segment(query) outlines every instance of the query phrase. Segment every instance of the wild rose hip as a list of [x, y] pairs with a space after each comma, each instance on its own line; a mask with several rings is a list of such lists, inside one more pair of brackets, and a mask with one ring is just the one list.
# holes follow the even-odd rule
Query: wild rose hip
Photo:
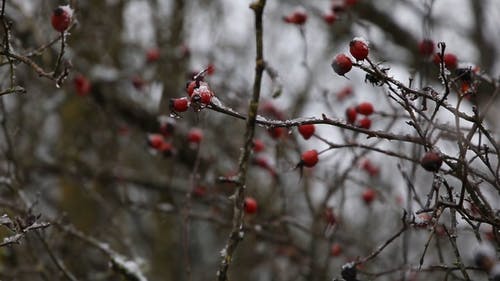
[[374, 189], [368, 188], [362, 194], [362, 198], [365, 203], [369, 205], [370, 204], [374, 201], [376, 197], [376, 193]]
[[[454, 54], [446, 53], [443, 57], [444, 64], [446, 68], [452, 70], [457, 68], [458, 64], [458, 60], [456, 56]], [[434, 57], [434, 63], [438, 65], [441, 63], [441, 59], [440, 54], [435, 54]]]
[[301, 7], [299, 7], [295, 9], [295, 11], [288, 15], [283, 18], [283, 20], [287, 23], [299, 25], [303, 25], [307, 20], [307, 14], [305, 10]]
[[146, 61], [149, 63], [154, 62], [158, 60], [159, 60], [160, 56], [160, 49], [155, 47], [151, 48], [146, 51]]
[[333, 24], [336, 20], [337, 19], [336, 15], [332, 12], [327, 12], [329, 13], [324, 14], [322, 17], [325, 22], [325, 23], [329, 24]]
[[254, 139], [253, 142], [253, 151], [256, 153], [264, 151], [265, 147], [265, 145], [263, 141], [259, 139]]
[[426, 170], [432, 172], [438, 172], [442, 164], [443, 160], [439, 153], [434, 151], [428, 151], [422, 158], [420, 162], [421, 166]]
[[301, 163], [306, 167], [314, 167], [317, 163], [319, 161], [318, 157], [318, 153], [317, 150], [308, 150], [303, 153], [301, 157]]
[[356, 121], [357, 113], [356, 109], [354, 107], [350, 107], [346, 109], [346, 118], [348, 123], [352, 124]]
[[51, 16], [51, 23], [54, 29], [59, 32], [63, 32], [68, 29], [69, 26], [71, 22], [71, 20], [73, 13], [73, 9], [71, 9], [69, 5], [63, 5], [65, 6], [60, 6], [55, 9], [54, 10]]
[[89, 80], [83, 75], [81, 74], [77, 74], [74, 78], [73, 82], [78, 96], [85, 96], [89, 93], [91, 89], [91, 85]]
[[342, 76], [344, 75], [351, 70], [352, 66], [352, 62], [350, 58], [347, 55], [343, 54], [338, 54], [334, 59], [331, 65], [333, 69], [337, 74]]
[[182, 112], [186, 111], [189, 107], [189, 102], [187, 98], [179, 98], [175, 99], [171, 99], [170, 102], [170, 109], [176, 112]]
[[270, 128], [268, 131], [269, 135], [274, 139], [278, 139], [282, 137], [285, 133], [285, 129], [281, 127], [276, 127], [274, 128]]
[[305, 125], [300, 125], [298, 128], [299, 133], [300, 133], [305, 140], [308, 140], [315, 132], [315, 125], [313, 124], [303, 124]]
[[342, 249], [339, 243], [334, 243], [331, 247], [331, 252], [330, 252], [332, 256], [336, 257], [341, 255], [342, 251]]
[[424, 39], [418, 44], [419, 53], [423, 56], [429, 57], [430, 56], [434, 53], [435, 49], [435, 45], [433, 41], [429, 39]]
[[258, 206], [257, 202], [254, 198], [250, 197], [246, 197], [244, 200], [244, 209], [245, 213], [250, 214], [254, 214], [257, 212]]
[[350, 51], [351, 55], [357, 60], [363, 60], [367, 58], [369, 51], [368, 45], [365, 41], [361, 39], [355, 38], [349, 43]]
[[367, 130], [370, 129], [372, 121], [367, 117], [362, 118], [364, 119], [359, 120], [358, 125], [360, 128], [367, 129]]
[[147, 137], [147, 141], [149, 146], [154, 149], [159, 149], [165, 141], [164, 137], [160, 134], [149, 134]]
[[367, 116], [373, 114], [374, 110], [373, 105], [369, 102], [363, 102], [357, 105], [359, 106], [356, 107], [356, 111], [361, 114]]
[[201, 129], [196, 128], [192, 128], [188, 133], [188, 137], [187, 135], [188, 142], [196, 144], [198, 144], [202, 141], [203, 137], [203, 133]]

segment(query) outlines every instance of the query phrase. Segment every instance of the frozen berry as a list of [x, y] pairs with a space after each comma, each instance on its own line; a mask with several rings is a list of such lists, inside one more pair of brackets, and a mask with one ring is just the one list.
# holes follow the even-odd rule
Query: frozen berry
[[331, 252], [330, 252], [332, 256], [336, 257], [341, 255], [342, 251], [342, 249], [339, 243], [334, 243], [331, 247]]
[[178, 112], [182, 112], [186, 111], [189, 107], [189, 102], [187, 98], [178, 98], [176, 99], [171, 99], [170, 102], [170, 106], [173, 111]]
[[155, 149], [159, 149], [165, 141], [164, 137], [160, 134], [149, 134], [147, 138], [148, 144], [151, 148]]
[[[446, 53], [443, 57], [444, 64], [446, 68], [452, 70], [457, 68], [458, 64], [458, 60], [456, 56], [454, 54]], [[440, 54], [435, 54], [434, 57], [434, 63], [439, 65], [441, 62], [441, 58]]]
[[429, 39], [424, 39], [418, 44], [419, 53], [423, 56], [429, 57], [430, 56], [434, 53], [435, 49], [435, 45], [433, 41]]
[[376, 194], [375, 190], [369, 188], [364, 191], [363, 190], [362, 197], [363, 201], [367, 204], [371, 204], [375, 199], [376, 198]]
[[160, 49], [155, 47], [151, 48], [146, 51], [146, 61], [149, 63], [154, 62], [159, 60], [160, 56]]
[[299, 25], [303, 25], [307, 20], [307, 14], [305, 10], [301, 7], [299, 7], [295, 9], [295, 11], [288, 15], [283, 18], [283, 20], [287, 23]]
[[253, 148], [254, 152], [259, 153], [257, 152], [261, 152], [265, 149], [265, 145], [263, 141], [259, 139], [254, 139], [253, 142]]
[[352, 124], [356, 121], [357, 113], [356, 108], [352, 107], [350, 107], [346, 109], [346, 118], [348, 123]]
[[352, 66], [352, 62], [350, 58], [347, 55], [343, 54], [338, 54], [334, 59], [331, 65], [333, 69], [337, 74], [342, 76], [344, 75], [351, 70]]
[[274, 128], [270, 128], [268, 131], [269, 135], [274, 139], [278, 139], [285, 135], [285, 129], [281, 127], [276, 127]]
[[198, 144], [202, 141], [203, 137], [203, 133], [201, 129], [196, 128], [192, 128], [188, 133], [188, 137], [187, 135], [188, 142]]
[[315, 132], [315, 125], [313, 124], [303, 124], [305, 125], [300, 125], [298, 128], [299, 133], [300, 133], [305, 140], [308, 140]]
[[318, 158], [318, 154], [317, 150], [310, 150], [306, 151], [302, 154], [301, 159], [302, 164], [307, 167], [313, 167], [316, 165], [319, 160]]
[[361, 162], [360, 167], [371, 176], [374, 177], [378, 175], [379, 175], [380, 171], [379, 167], [375, 166], [370, 160], [366, 159], [365, 159]]
[[361, 114], [367, 116], [373, 114], [374, 110], [374, 109], [373, 105], [369, 102], [363, 102], [357, 105], [359, 106], [356, 107], [356, 111]]
[[351, 55], [357, 60], [363, 60], [367, 58], [369, 51], [368, 45], [363, 39], [355, 38], [349, 43], [350, 51]]
[[54, 10], [51, 17], [51, 23], [54, 29], [59, 32], [63, 32], [68, 29], [69, 25], [70, 25], [73, 12], [69, 5], [63, 5], [65, 6], [60, 6], [55, 9]]
[[443, 160], [441, 156], [438, 152], [432, 151], [428, 151], [423, 157], [420, 162], [421, 166], [426, 170], [432, 172], [438, 172], [442, 164]]
[[207, 66], [207, 75], [213, 75], [215, 72], [215, 65], [211, 63]]
[[364, 119], [359, 120], [358, 126], [361, 128], [366, 129], [370, 129], [372, 121], [367, 117], [362, 118]]
[[353, 90], [351, 86], [346, 86], [339, 91], [336, 96], [338, 101], [342, 101], [346, 98], [352, 95], [353, 94]]
[[257, 211], [258, 206], [257, 202], [254, 198], [250, 197], [246, 197], [244, 200], [244, 209], [245, 213], [250, 214], [255, 214]]
[[84, 76], [81, 74], [77, 74], [74, 78], [73, 82], [78, 96], [85, 96], [89, 93], [91, 89], [91, 85], [89, 80]]
[[336, 15], [332, 12], [329, 12], [327, 13], [322, 16], [324, 21], [325, 21], [325, 23], [329, 24], [333, 24], [336, 20], [337, 19]]

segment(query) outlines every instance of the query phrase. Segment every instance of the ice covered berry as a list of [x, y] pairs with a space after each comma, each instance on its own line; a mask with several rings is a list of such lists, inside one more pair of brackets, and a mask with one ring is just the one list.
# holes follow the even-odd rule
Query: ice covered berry
[[356, 108], [354, 107], [350, 107], [346, 109], [346, 118], [348, 123], [352, 124], [356, 121], [357, 113]]
[[376, 193], [374, 189], [369, 188], [362, 192], [362, 198], [365, 203], [369, 205], [370, 204], [374, 201], [376, 197]]
[[423, 56], [429, 57], [430, 56], [434, 53], [435, 49], [435, 45], [433, 41], [429, 39], [424, 39], [419, 43], [418, 47], [419, 53]]
[[308, 140], [315, 132], [315, 125], [313, 124], [303, 124], [305, 125], [300, 125], [298, 128], [299, 133], [300, 133], [305, 140]]
[[361, 128], [366, 129], [370, 129], [372, 123], [371, 119], [367, 118], [369, 117], [364, 117], [363, 119], [359, 120], [358, 126]]
[[54, 10], [51, 16], [51, 23], [54, 29], [59, 32], [63, 32], [68, 29], [69, 25], [70, 25], [73, 13], [73, 11], [68, 4], [63, 6], [60, 6], [55, 9]]
[[258, 206], [257, 202], [254, 198], [250, 197], [246, 197], [244, 200], [244, 209], [245, 213], [250, 214], [254, 214], [257, 212]]
[[359, 38], [355, 38], [349, 43], [350, 51], [351, 55], [357, 60], [363, 60], [367, 58], [369, 51], [368, 45], [364, 40]]
[[351, 70], [352, 66], [352, 62], [350, 58], [347, 55], [343, 54], [338, 54], [334, 59], [331, 65], [333, 69], [337, 74], [342, 76], [344, 75]]
[[319, 161], [318, 154], [317, 150], [308, 150], [303, 153], [301, 157], [301, 163], [306, 167], [314, 167], [317, 163]]
[[175, 99], [171, 99], [170, 102], [170, 107], [173, 111], [178, 112], [182, 112], [187, 111], [187, 110], [189, 107], [189, 102], [187, 98], [179, 98]]
[[421, 166], [426, 170], [432, 172], [438, 172], [442, 164], [443, 160], [441, 156], [438, 152], [434, 151], [428, 151], [422, 158], [420, 162]]
[[374, 110], [372, 103], [368, 102], [363, 102], [359, 104], [358, 105], [356, 108], [357, 113], [368, 116], [369, 115], [373, 114]]

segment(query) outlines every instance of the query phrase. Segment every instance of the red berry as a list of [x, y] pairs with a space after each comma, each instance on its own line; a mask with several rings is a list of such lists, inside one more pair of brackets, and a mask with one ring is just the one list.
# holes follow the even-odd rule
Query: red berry
[[254, 139], [253, 142], [253, 148], [254, 152], [259, 153], [257, 152], [261, 152], [265, 149], [265, 145], [264, 142], [258, 139]]
[[308, 150], [303, 153], [301, 159], [302, 164], [307, 167], [314, 167], [317, 163], [319, 161], [318, 156], [318, 152], [315, 150]]
[[255, 214], [257, 211], [258, 206], [257, 202], [254, 198], [250, 197], [246, 197], [244, 200], [244, 209], [245, 213], [250, 214]]
[[429, 39], [423, 39], [419, 44], [418, 48], [420, 54], [427, 57], [432, 55], [433, 54], [435, 50], [435, 46], [433, 41]]
[[146, 61], [149, 63], [154, 62], [158, 60], [159, 60], [160, 56], [160, 49], [155, 47], [151, 48], [146, 51]]
[[69, 26], [71, 22], [71, 18], [73, 14], [73, 11], [68, 4], [64, 6], [60, 6], [55, 9], [54, 10], [51, 17], [51, 23], [54, 29], [59, 32], [64, 32]]
[[253, 159], [253, 164], [254, 164], [262, 168], [267, 169], [270, 167], [268, 159], [262, 156], [258, 156]]
[[369, 102], [363, 102], [357, 105], [359, 106], [356, 107], [356, 111], [361, 114], [367, 116], [373, 114], [374, 110], [374, 109], [373, 105]]
[[148, 144], [151, 148], [155, 149], [159, 149], [165, 142], [165, 141], [164, 137], [160, 134], [149, 134], [147, 138]]
[[342, 101], [346, 98], [352, 95], [353, 94], [353, 90], [351, 86], [346, 86], [338, 92], [336, 96], [338, 101]]
[[307, 20], [307, 16], [306, 12], [303, 8], [299, 7], [300, 8], [296, 8], [294, 12], [291, 14], [283, 18], [286, 23], [289, 23], [299, 25], [303, 25]]
[[361, 128], [366, 129], [370, 129], [372, 121], [367, 117], [365, 117], [359, 121], [358, 126]]
[[278, 139], [282, 137], [285, 133], [285, 129], [281, 127], [276, 127], [268, 130], [268, 132], [273, 139]]
[[355, 38], [351, 41], [349, 45], [350, 47], [350, 52], [353, 57], [357, 60], [363, 60], [367, 58], [369, 51], [368, 45], [367, 44], [364, 40]]
[[188, 142], [198, 144], [202, 141], [203, 137], [203, 133], [201, 129], [196, 128], [192, 128], [188, 133], [188, 137], [187, 135]]
[[189, 102], [187, 98], [179, 98], [175, 99], [171, 99], [170, 104], [171, 109], [176, 112], [183, 112], [187, 110], [189, 106]]
[[352, 124], [356, 121], [357, 113], [356, 108], [352, 107], [350, 107], [346, 109], [346, 118], [348, 123]]
[[458, 60], [457, 57], [453, 54], [445, 54], [444, 56], [444, 60], [445, 66], [449, 69], [456, 69], [458, 64]]
[[[452, 70], [457, 68], [458, 63], [458, 59], [457, 58], [454, 54], [451, 54], [447, 53], [449, 54], [444, 54], [443, 60], [444, 60], [445, 67]], [[440, 54], [435, 54], [433, 59], [434, 63], [439, 65], [441, 63], [441, 59]]]
[[365, 171], [371, 176], [373, 177], [379, 175], [380, 171], [379, 167], [375, 166], [370, 160], [366, 159], [364, 159], [361, 163], [361, 168]]
[[325, 21], [325, 23], [329, 24], [333, 24], [336, 20], [337, 19], [336, 15], [332, 12], [329, 12], [327, 13], [322, 16], [324, 21]]
[[173, 151], [173, 147], [171, 143], [165, 142], [163, 142], [157, 150], [160, 152], [162, 152], [165, 156], [169, 156], [172, 155]]
[[213, 96], [213, 92], [212, 92], [209, 90], [202, 90], [204, 91], [200, 91], [199, 96], [200, 94], [200, 102], [207, 105], [210, 104], [211, 100]]
[[333, 69], [337, 74], [342, 76], [351, 70], [352, 66], [352, 62], [350, 58], [347, 55], [343, 54], [338, 54], [334, 59], [331, 65]]
[[197, 89], [197, 82], [195, 81], [191, 81], [186, 84], [186, 92], [190, 98], [192, 96], [195, 89], [196, 87]]
[[339, 243], [334, 243], [331, 248], [331, 255], [335, 257], [339, 256], [340, 254], [341, 256], [342, 250], [342, 249]]
[[362, 193], [362, 197], [363, 201], [367, 204], [371, 204], [375, 199], [376, 197], [376, 193], [374, 189], [368, 188]]
[[421, 166], [426, 170], [432, 172], [438, 172], [442, 164], [443, 160], [439, 153], [434, 151], [428, 151], [423, 157], [420, 162]]
[[89, 80], [84, 76], [81, 74], [77, 74], [74, 78], [73, 82], [78, 96], [85, 96], [89, 93], [91, 89], [91, 85]]
[[207, 74], [209, 75], [213, 75], [215, 72], [215, 65], [211, 63], [207, 66]]
[[300, 125], [298, 128], [299, 133], [300, 133], [305, 140], [307, 140], [314, 134], [315, 130], [315, 125], [313, 124], [303, 124], [305, 125]]

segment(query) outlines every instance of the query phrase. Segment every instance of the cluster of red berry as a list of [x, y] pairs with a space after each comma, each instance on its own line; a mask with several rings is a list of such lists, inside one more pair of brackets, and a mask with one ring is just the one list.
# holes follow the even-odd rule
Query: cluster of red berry
[[209, 71], [213, 71], [213, 66], [212, 66], [195, 75], [193, 80], [188, 82], [186, 85], [186, 92], [189, 98], [175, 98], [170, 100], [170, 108], [172, 112], [176, 113], [183, 112], [187, 111], [189, 107], [193, 108], [197, 111], [207, 106], [211, 103], [213, 97], [215, 96], [213, 91], [210, 88], [208, 83], [203, 81], [205, 72], [206, 73]]
[[428, 58], [432, 57], [433, 62], [438, 65], [443, 61], [446, 68], [452, 70], [456, 69], [458, 65], [458, 61], [457, 56], [451, 53], [445, 53], [441, 58], [441, 54], [437, 53], [435, 53], [435, 43], [430, 39], [424, 39], [419, 43], [418, 47], [419, 53], [423, 56]]
[[[369, 48], [368, 44], [364, 39], [360, 38], [354, 38], [349, 45], [349, 50], [351, 55], [358, 61], [365, 60], [368, 56], [369, 52]], [[334, 71], [339, 75], [343, 76], [347, 73], [352, 69], [352, 60], [345, 54], [338, 54], [334, 59], [331, 65]]]
[[347, 108], [345, 113], [347, 122], [351, 124], [355, 124], [357, 117], [358, 113], [365, 116], [357, 122], [357, 126], [364, 129], [370, 129], [371, 127], [372, 122], [370, 118], [368, 116], [374, 113], [374, 109], [373, 105], [369, 102], [363, 102], [361, 103], [360, 103], [356, 106], [352, 106]]
[[[159, 132], [157, 133], [148, 134], [147, 139], [147, 144], [153, 151], [158, 152], [166, 156], [171, 156], [175, 152], [173, 144], [168, 139], [173, 136], [175, 129], [175, 123], [174, 119], [170, 118], [160, 118]], [[198, 128], [191, 128], [188, 132], [186, 138], [188, 143], [193, 146], [199, 146], [202, 141], [204, 137], [202, 130]]]
[[[357, 3], [357, 0], [332, 0], [330, 10], [324, 13], [322, 16], [323, 21], [328, 24], [332, 24], [335, 23], [339, 16], [351, 7]], [[308, 18], [306, 10], [302, 7], [298, 7], [289, 14], [283, 17], [283, 21], [286, 23], [298, 25], [300, 26], [305, 24]]]

